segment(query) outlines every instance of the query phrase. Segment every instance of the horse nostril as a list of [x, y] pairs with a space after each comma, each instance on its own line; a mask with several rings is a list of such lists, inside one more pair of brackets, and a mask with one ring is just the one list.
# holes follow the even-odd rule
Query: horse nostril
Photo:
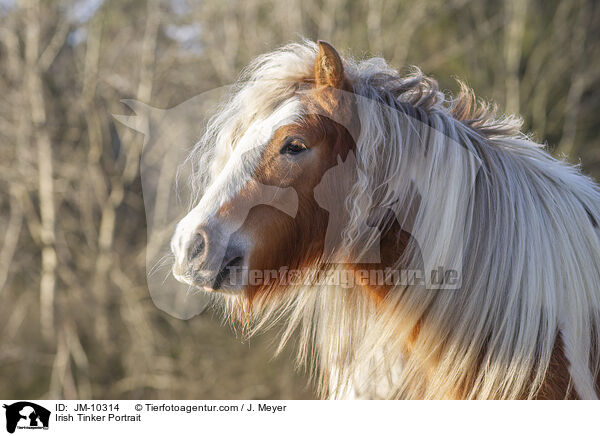
[[194, 259], [200, 256], [204, 253], [206, 246], [206, 236], [204, 232], [200, 230], [194, 237], [192, 241], [189, 246], [188, 253], [188, 261], [190, 262]]

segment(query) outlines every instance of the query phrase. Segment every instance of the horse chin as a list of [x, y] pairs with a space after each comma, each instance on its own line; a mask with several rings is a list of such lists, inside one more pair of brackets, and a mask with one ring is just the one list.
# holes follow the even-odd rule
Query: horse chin
[[199, 282], [192, 279], [186, 276], [181, 276], [174, 273], [174, 278], [179, 282], [192, 287], [198, 291], [209, 293], [218, 294], [234, 295], [238, 295], [244, 292], [245, 287], [232, 284], [228, 283], [223, 283], [218, 287], [208, 284], [204, 282]]
[[210, 287], [203, 286], [200, 289], [205, 292], [215, 294], [234, 296], [236, 296], [240, 295], [244, 292], [244, 288], [240, 287], [234, 288], [229, 288], [225, 287], [217, 289], [214, 289]]
[[209, 293], [217, 294], [230, 295], [235, 296], [243, 293], [245, 289], [245, 286], [225, 281], [218, 286], [203, 284], [194, 284], [194, 286], [202, 291]]
[[208, 266], [203, 269], [182, 271], [175, 265], [172, 270], [173, 277], [179, 282], [190, 286], [200, 291], [211, 293], [234, 294], [238, 294], [243, 292], [245, 288], [242, 271], [247, 268], [244, 256], [231, 256], [217, 267], [213, 266], [212, 268]]

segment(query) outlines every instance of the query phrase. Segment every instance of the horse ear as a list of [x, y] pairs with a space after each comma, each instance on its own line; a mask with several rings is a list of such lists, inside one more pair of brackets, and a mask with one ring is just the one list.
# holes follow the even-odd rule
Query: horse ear
[[314, 68], [315, 72], [315, 82], [318, 87], [327, 86], [339, 89], [342, 89], [344, 80], [344, 73], [343, 64], [341, 59], [335, 48], [328, 43], [323, 41], [318, 41], [319, 51], [316, 59]]

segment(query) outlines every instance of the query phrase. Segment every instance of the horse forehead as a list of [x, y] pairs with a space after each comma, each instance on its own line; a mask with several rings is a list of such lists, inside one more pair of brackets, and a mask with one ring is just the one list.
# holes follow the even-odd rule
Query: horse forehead
[[230, 141], [224, 141], [217, 145], [217, 149], [216, 158], [212, 168], [213, 180], [217, 178], [216, 176], [223, 175], [223, 172], [228, 173], [241, 166], [249, 170], [254, 170], [264, 149], [273, 137], [276, 131], [281, 127], [296, 122], [303, 113], [303, 106], [298, 98], [291, 98], [278, 106], [273, 112], [265, 116], [259, 118], [252, 122], [232, 148]]
[[293, 123], [302, 115], [302, 106], [298, 99], [291, 99], [281, 104], [275, 110], [267, 116], [258, 119], [251, 123], [239, 140], [235, 142], [234, 147], [227, 147], [227, 144], [221, 144], [221, 148], [229, 148], [224, 156], [218, 153], [211, 169], [211, 175], [212, 181], [207, 188], [199, 205], [204, 209], [203, 214], [213, 212], [234, 199], [248, 185], [261, 161], [265, 148], [280, 127]]

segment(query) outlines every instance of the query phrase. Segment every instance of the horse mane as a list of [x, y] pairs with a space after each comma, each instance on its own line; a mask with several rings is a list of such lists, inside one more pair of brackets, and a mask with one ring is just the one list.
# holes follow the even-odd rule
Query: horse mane
[[[378, 304], [360, 288], [345, 289], [329, 285], [300, 286], [279, 295], [264, 294], [251, 302], [236, 296], [215, 296], [229, 318], [248, 335], [272, 326], [282, 326], [281, 348], [293, 338], [298, 344], [298, 363], [308, 367], [322, 394], [335, 398], [354, 396], [377, 398], [535, 398], [542, 388], [557, 340], [562, 340], [571, 382], [565, 396], [575, 393], [582, 398], [596, 398], [595, 383], [600, 367], [600, 266], [600, 245], [596, 225], [600, 217], [600, 195], [596, 185], [575, 167], [555, 158], [521, 132], [521, 120], [512, 116], [498, 116], [496, 107], [476, 99], [472, 91], [463, 83], [456, 98], [442, 93], [436, 81], [415, 69], [405, 78], [379, 57], [358, 61], [347, 57], [343, 66], [356, 95], [363, 97], [357, 103], [362, 132], [356, 142], [357, 161], [361, 169], [347, 205], [351, 218], [344, 236], [347, 246], [356, 248], [359, 226], [367, 210], [382, 203], [391, 208], [401, 222], [406, 217], [406, 204], [415, 201], [415, 179], [420, 188], [419, 211], [410, 226], [422, 249], [431, 254], [439, 265], [455, 265], [462, 269], [462, 287], [457, 290], [428, 290], [422, 286], [398, 285]], [[319, 48], [311, 41], [302, 41], [261, 56], [246, 69], [190, 157], [196, 161], [213, 146], [211, 172], [216, 174], [235, 148], [236, 141], [254, 120], [265, 117], [283, 102], [296, 97], [300, 89], [313, 80], [313, 64]], [[416, 246], [405, 251], [399, 266], [415, 265]], [[198, 171], [196, 187], [199, 191], [208, 174]], [[383, 192], [375, 198], [364, 193]], [[464, 247], [458, 252], [454, 249], [459, 242]]]

